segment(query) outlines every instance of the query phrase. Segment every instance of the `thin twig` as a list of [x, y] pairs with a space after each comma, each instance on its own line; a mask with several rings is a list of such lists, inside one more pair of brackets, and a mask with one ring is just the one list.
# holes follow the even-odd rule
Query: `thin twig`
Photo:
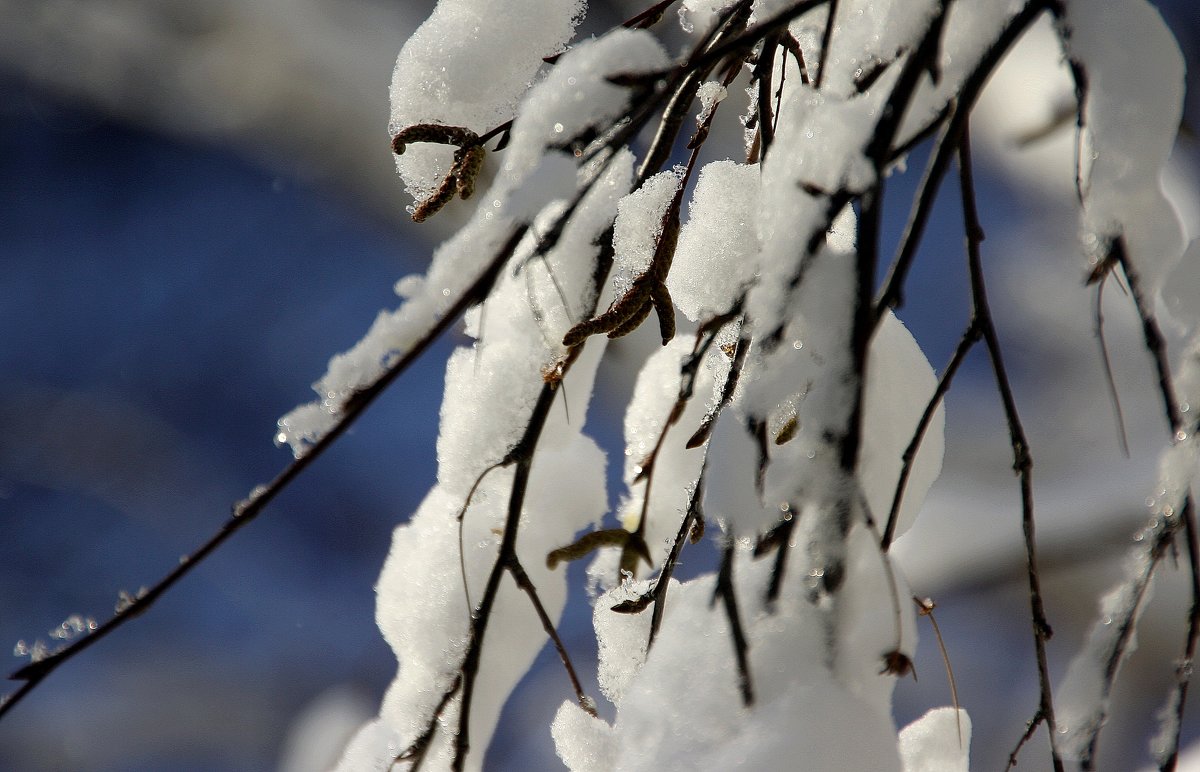
[[[702, 81], [720, 59], [710, 59], [697, 66], [688, 68], [666, 107], [649, 149], [639, 169], [636, 177], [638, 186], [660, 169], [669, 158], [684, 120]], [[751, 5], [747, 0], [741, 0], [729, 10], [714, 29], [710, 42], [702, 43], [698, 51], [717, 45], [721, 41], [743, 32], [750, 13]]]
[[481, 600], [473, 615], [468, 646], [460, 670], [462, 677], [459, 727], [454, 739], [453, 771], [462, 772], [470, 746], [470, 717], [476, 680], [478, 675], [483, 643], [497, 597], [502, 576], [516, 558], [516, 540], [534, 454], [540, 434], [555, 397], [555, 389], [547, 383], [541, 390], [521, 439], [511, 454], [515, 457], [515, 468], [506, 517], [498, 555], [489, 574]]
[[789, 512], [768, 534], [764, 541], [768, 539], [776, 550], [775, 562], [773, 566], [765, 596], [766, 606], [772, 609], [781, 592], [786, 573], [789, 552], [792, 546], [791, 538], [799, 513], [794, 506], [789, 504]]
[[645, 29], [657, 23], [662, 17], [667, 9], [678, 0], [662, 0], [623, 22], [621, 26], [628, 28], [641, 29]]
[[980, 329], [976, 321], [972, 320], [963, 334], [947, 366], [938, 380], [934, 393], [928, 401], [912, 437], [902, 456], [902, 465], [881, 543], [881, 549], [889, 550], [895, 535], [899, 513], [914, 460], [920, 448], [929, 425], [937, 409], [941, 404], [950, 388], [954, 377], [970, 350], [980, 338]]
[[824, 29], [819, 53], [817, 70], [813, 86], [815, 90], [820, 90], [824, 80], [832, 38], [832, 34], [836, 20], [838, 4], [838, 0], [831, 0], [828, 4], [826, 24]]
[[976, 206], [968, 127], [964, 124], [959, 142], [960, 182], [974, 318], [977, 322], [986, 345], [1009, 431], [1014, 460], [1013, 467], [1020, 480], [1023, 534], [1025, 541], [1032, 624], [1040, 692], [1038, 713], [1047, 723], [1052, 765], [1056, 772], [1063, 772], [1063, 763], [1056, 746], [1057, 731], [1045, 643], [1053, 635], [1044, 610], [1037, 564], [1032, 479], [1033, 464], [1028, 442], [1021, 423], [1009, 379], [1003, 361], [1002, 351], [988, 302], [982, 267], [980, 245], [984, 237]]
[[758, 155], [760, 161], [765, 158], [774, 138], [774, 119], [771, 104], [771, 90], [776, 51], [781, 33], [776, 32], [764, 38], [754, 68], [752, 77], [757, 84], [756, 90], [757, 120], [760, 147]]
[[749, 646], [741, 622], [733, 580], [734, 542], [732, 538], [726, 537], [712, 602], [719, 598], [723, 603], [727, 614], [739, 675], [739, 687], [744, 705], [749, 708], [754, 702], [754, 692], [748, 654]]
[[1010, 753], [1005, 768], [1005, 772], [1017, 766], [1019, 752], [1032, 737], [1044, 719], [1043, 715], [1039, 710], [1027, 724], [1026, 729]]
[[[742, 33], [726, 41], [694, 54], [677, 67], [682, 70], [690, 71], [708, 63], [718, 61], [730, 53], [751, 47], [768, 34], [784, 28], [793, 20], [818, 7], [828, 4], [831, 0], [805, 0], [782, 10], [773, 16], [748, 28]], [[659, 73], [660, 76], [668, 74], [668, 72]]]
[[502, 268], [523, 236], [525, 228], [519, 227], [467, 288], [458, 297], [442, 317], [379, 377], [347, 398], [337, 421], [323, 436], [266, 485], [255, 488], [251, 495], [233, 506], [233, 514], [205, 543], [181, 559], [174, 569], [89, 634], [77, 638], [70, 644], [35, 662], [30, 663], [12, 673], [8, 678], [28, 682], [0, 703], [0, 719], [9, 712], [43, 680], [63, 664], [98, 642], [132, 619], [142, 614], [235, 533], [255, 519], [278, 494], [286, 488], [336, 441], [374, 400], [381, 394], [469, 307], [484, 299]]
[[1120, 667], [1128, 654], [1150, 583], [1157, 568], [1178, 531], [1178, 520], [1173, 517], [1161, 517], [1149, 527], [1151, 538], [1142, 540], [1149, 544], [1148, 555], [1144, 570], [1133, 579], [1128, 606], [1111, 614], [1111, 627], [1117, 632], [1112, 637], [1112, 644], [1104, 660], [1103, 678], [1098, 706], [1101, 713], [1080, 756], [1081, 770], [1093, 770], [1100, 732], [1107, 712], [1103, 707], [1108, 701]]
[[1009, 22], [981, 58], [979, 63], [966, 78], [955, 98], [953, 111], [941, 134], [924, 176], [898, 251], [875, 302], [876, 324], [882, 318], [884, 310], [902, 305], [904, 284], [920, 243], [940, 185], [955, 154], [959, 136], [985, 84], [1004, 56], [1021, 36], [1046, 9], [1052, 0], [1029, 0]]
[[930, 599], [923, 599], [913, 596], [913, 600], [919, 608], [920, 615], [928, 618], [934, 633], [945, 667], [956, 717], [956, 731], [960, 748], [963, 741], [961, 724], [960, 703], [955, 678], [946, 646], [939, 626], [933, 613], [936, 604]]
[[1104, 319], [1102, 306], [1103, 300], [1103, 291], [1110, 273], [1106, 271], [1098, 281], [1094, 298], [1094, 327], [1100, 351], [1102, 366], [1117, 429], [1119, 447], [1123, 456], [1129, 458], [1130, 454], [1123, 412], [1110, 358], [1104, 330]]
[[1182, 516], [1185, 529], [1186, 547], [1190, 565], [1190, 582], [1191, 600], [1183, 656], [1176, 666], [1176, 681], [1173, 694], [1169, 700], [1174, 709], [1173, 724], [1173, 734], [1166, 758], [1159, 761], [1164, 772], [1175, 769], [1179, 753], [1184, 713], [1200, 635], [1200, 545], [1198, 541], [1196, 515], [1192, 497], [1190, 495], [1185, 498]]
[[1146, 297], [1141, 284], [1140, 275], [1129, 259], [1123, 234], [1118, 236], [1111, 241], [1109, 257], [1121, 267], [1141, 323], [1145, 346], [1153, 361], [1158, 377], [1158, 384], [1165, 416], [1172, 435], [1172, 442], [1184, 439], [1178, 435], [1187, 431], [1183, 421], [1170, 372], [1166, 340], [1157, 322], [1150, 302]]
[[[888, 588], [893, 614], [894, 643], [892, 649], [884, 654], [885, 663], [883, 673], [903, 675], [912, 670], [915, 681], [916, 675], [909, 655], [902, 653], [903, 639], [902, 613], [899, 589], [894, 568], [889, 553], [881, 547], [877, 551]], [[878, 526], [865, 495], [859, 486], [857, 499], [863, 515], [864, 522], [875, 543], [881, 543], [882, 539]]]
[[545, 632], [552, 642], [566, 671], [580, 706], [593, 717], [597, 716], [593, 701], [586, 695], [564, 644], [557, 632], [537, 593], [536, 589], [520, 562], [515, 555], [511, 556], [507, 569], [519, 588], [527, 594], [537, 614]]
[[689, 500], [689, 504], [670, 552], [663, 565], [652, 592], [654, 606], [652, 614], [647, 646], [647, 652], [652, 646], [660, 628], [665, 611], [665, 601], [671, 578], [684, 542], [693, 531], [703, 523], [702, 505], [707, 459], [706, 459]]
[[428, 724], [421, 734], [405, 749], [396, 755], [392, 762], [391, 767], [404, 760], [412, 762], [409, 772], [418, 772], [422, 766], [431, 741], [437, 729], [437, 717], [441, 715], [447, 707], [451, 699], [458, 693], [462, 680], [462, 673], [459, 671], [435, 707]]
[[[552, 384], [545, 384], [520, 441], [511, 453], [515, 466], [507, 516], [498, 556], [489, 575], [481, 601], [473, 616], [468, 648], [460, 669], [462, 694], [458, 731], [454, 739], [453, 769], [462, 770], [470, 745], [470, 713], [483, 642], [497, 594], [501, 575], [516, 560], [515, 542], [533, 454], [555, 392]], [[611, 147], [632, 138], [639, 121], [633, 120], [621, 127], [604, 145]], [[593, 277], [598, 286], [607, 274], [611, 260], [611, 248], [608, 262], [602, 260]], [[564, 369], [568, 368], [581, 349], [581, 344], [571, 347]], [[699, 45], [699, 50], [709, 49], [719, 33], [715, 31]], [[638, 177], [652, 173], [654, 167], [643, 164]], [[650, 108], [643, 104], [640, 115], [648, 117]], [[660, 92], [667, 93], [678, 88], [677, 82]], [[605, 245], [611, 239], [611, 231], [601, 238]]]
[[[1166, 343], [1141, 286], [1139, 274], [1131, 263], [1126, 248], [1124, 236], [1120, 235], [1111, 242], [1109, 257], [1120, 265], [1142, 325], [1144, 343], [1154, 362], [1159, 378], [1159, 388], [1162, 405], [1170, 430], [1172, 442], [1195, 442], [1196, 425], [1189, 427], [1184, 421], [1170, 373]], [[1186, 492], [1175, 528], [1171, 529], [1170, 539], [1181, 524], [1184, 530], [1190, 567], [1190, 582], [1191, 600], [1183, 656], [1177, 671], [1174, 693], [1171, 698], [1175, 712], [1175, 729], [1171, 747], [1162, 763], [1162, 769], [1173, 769], [1179, 754], [1180, 733], [1192, 668], [1200, 638], [1200, 548], [1195, 507], [1191, 494]]]

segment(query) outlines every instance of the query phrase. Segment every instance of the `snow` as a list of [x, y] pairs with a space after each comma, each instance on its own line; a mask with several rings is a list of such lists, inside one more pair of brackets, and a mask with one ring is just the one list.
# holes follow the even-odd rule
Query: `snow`
[[657, 173], [645, 181], [642, 186], [628, 195], [620, 202], [614, 228], [613, 244], [614, 250], [614, 268], [619, 296], [622, 288], [627, 288], [637, 276], [643, 273], [649, 268], [664, 225], [664, 216], [681, 183], [682, 169], [674, 169]]
[[685, 32], [698, 34], [706, 32], [716, 20], [718, 14], [734, 4], [735, 0], [683, 0], [678, 10], [681, 27]]
[[1066, 4], [1065, 26], [1067, 54], [1087, 72], [1088, 89], [1084, 107], [1082, 182], [1084, 208], [1081, 225], [1084, 246], [1094, 259], [1100, 259], [1112, 238], [1124, 234], [1129, 254], [1152, 294], [1160, 290], [1165, 273], [1177, 263], [1184, 249], [1182, 226], [1162, 187], [1162, 174], [1174, 143], [1182, 111], [1184, 61], [1178, 46], [1156, 9], [1144, 0], [1074, 0]]
[[[599, 655], [598, 679], [601, 691], [607, 699], [615, 705], [619, 705], [623, 694], [636, 677], [646, 659], [651, 617], [648, 613], [630, 614], [613, 611], [613, 607], [623, 602], [637, 598], [650, 589], [650, 582], [646, 581], [623, 582], [596, 599], [593, 616]], [[669, 590], [675, 590], [679, 583], [673, 580]]]
[[[881, 676], [878, 656], [889, 644], [895, 631], [876, 622], [867, 636], [849, 627], [833, 647], [839, 662], [832, 670], [828, 665], [828, 645], [821, 632], [826, 611], [807, 602], [803, 588], [808, 579], [803, 551], [793, 551], [794, 566], [775, 614], [765, 611], [761, 593], [771, 561], [753, 561], [747, 551], [738, 549], [734, 573], [743, 624], [747, 629], [756, 702], [752, 710], [742, 706], [726, 613], [720, 603], [710, 606], [715, 577], [707, 575], [671, 588], [662, 629], [636, 681], [624, 690], [613, 729], [618, 752], [615, 768], [625, 770], [746, 769], [789, 768], [804, 757], [806, 768], [901, 770], [895, 729], [888, 713], [893, 676]], [[859, 528], [851, 539], [855, 565], [863, 566], [863, 574], [845, 592], [857, 596], [851, 616], [865, 620], [891, 618], [890, 603], [878, 560], [868, 557], [877, 550], [869, 534]]]
[[[514, 215], [523, 216], [537, 208], [534, 204], [554, 197], [552, 193], [541, 193], [543, 186], [530, 183], [528, 179], [540, 163], [553, 162], [556, 155], [574, 158], [571, 144], [585, 138], [588, 130], [604, 126], [624, 112], [630, 100], [629, 90], [607, 82], [608, 75], [658, 70], [669, 62], [660, 44], [648, 32], [619, 28], [599, 38], [581, 42], [561, 57], [545, 80], [529, 93], [515, 121], [510, 145], [503, 153], [503, 161], [494, 189], [484, 200], [500, 201], [494, 208], [505, 206], [505, 197], [519, 197], [520, 207], [508, 202]], [[547, 154], [548, 148], [557, 148], [559, 152]]]
[[611, 726], [601, 719], [590, 715], [573, 702], [564, 702], [558, 710], [551, 729], [557, 752], [566, 767], [577, 772], [609, 772], [614, 769], [616, 749]]
[[[344, 404], [355, 392], [373, 383], [444, 315], [452, 300], [462, 295], [512, 233], [516, 222], [534, 219], [539, 208], [551, 206], [599, 172], [601, 179], [589, 192], [591, 214], [576, 217], [573, 250], [560, 246], [558, 254], [584, 281], [590, 281], [590, 260], [576, 259], [581, 248], [596, 254], [593, 240], [612, 218], [606, 216], [612, 192], [623, 185], [622, 195], [628, 191], [628, 182], [619, 182], [629, 156], [623, 152], [612, 157], [602, 169], [574, 172], [572, 164], [556, 153], [544, 155], [555, 126], [577, 112], [591, 120], [610, 118], [625, 105], [626, 94], [603, 79], [604, 74], [640, 66], [651, 70], [665, 61], [662, 49], [648, 34], [639, 31], [619, 30], [602, 39], [584, 43], [563, 56], [553, 76], [531, 91], [514, 128], [506, 162], [489, 190], [476, 196], [490, 204], [477, 210], [471, 222], [435, 251], [431, 266], [424, 279], [406, 278], [396, 289], [407, 300], [398, 310], [381, 312], [367, 334], [352, 349], [331, 359], [327, 373], [313, 387], [321, 399], [297, 408], [279, 420], [276, 442], [289, 444], [297, 457], [322, 438], [342, 415]], [[586, 301], [574, 303], [569, 315], [578, 314]], [[525, 244], [526, 254], [532, 250], [532, 241]], [[527, 307], [514, 313], [528, 315]]]
[[701, 104], [701, 110], [697, 117], [697, 123], [702, 124], [712, 115], [717, 105], [727, 97], [727, 88], [718, 81], [706, 81], [699, 86], [696, 95]]
[[[789, 769], [800, 758], [812, 769], [966, 770], [972, 726], [965, 711], [939, 707], [897, 733], [891, 710], [896, 677], [883, 662], [915, 653], [917, 633], [907, 580], [877, 543], [901, 474], [902, 456], [938, 381], [923, 351], [898, 317], [885, 312], [869, 345], [863, 387], [851, 349], [859, 283], [855, 212], [840, 194], [865, 192], [885, 173], [865, 154], [905, 57], [918, 45], [940, 3], [842, 1], [820, 89], [802, 83], [793, 57], [783, 57], [776, 139], [758, 166], [706, 156], [695, 181], [666, 284], [679, 310], [695, 323], [729, 311], [745, 295], [744, 317], [728, 325], [699, 364], [693, 397], [670, 423], [696, 339], [686, 333], [649, 353], [630, 345], [638, 374], [624, 412], [623, 492], [613, 514], [625, 529], [644, 535], [653, 565], [617, 573], [615, 548], [602, 549], [588, 573], [602, 590], [593, 599], [599, 688], [616, 709], [610, 723], [566, 701], [551, 725], [557, 753], [574, 770]], [[447, 364], [435, 486], [411, 520], [398, 527], [378, 584], [377, 621], [400, 666], [376, 717], [362, 728], [342, 759], [342, 769], [385, 768], [432, 720], [437, 727], [426, 763], [447, 766], [462, 705], [456, 695], [435, 718], [471, 644], [471, 617], [498, 556], [514, 477], [504, 461], [525, 434], [532, 405], [578, 352], [539, 439], [521, 515], [516, 552], [554, 622], [566, 603], [565, 570], [546, 567], [545, 555], [606, 524], [605, 455], [585, 433], [596, 370], [609, 344], [599, 335], [576, 353], [561, 345], [564, 333], [623, 294], [655, 258], [665, 218], [684, 182], [682, 167], [660, 172], [631, 192], [635, 155], [597, 142], [644, 92], [609, 82], [610, 75], [666, 70], [671, 59], [649, 31], [620, 29], [565, 49], [582, 12], [581, 3], [444, 0], [400, 54], [393, 86], [393, 131], [418, 122], [446, 123], [482, 132], [513, 117], [509, 147], [489, 160], [496, 172], [465, 228], [436, 251], [428, 273], [398, 281], [399, 310], [382, 313], [360, 345], [333, 360], [314, 401], [280, 420], [280, 438], [301, 453], [339, 418], [347, 400], [410, 349], [519, 229], [529, 226], [483, 303], [465, 315], [470, 344], [455, 351]], [[1178, 119], [1182, 71], [1157, 14], [1135, 0], [1067, 3], [1068, 53], [1089, 69], [1082, 225], [1086, 243], [1099, 250], [1120, 233], [1153, 292], [1178, 279], [1162, 296], [1186, 337], [1193, 338], [1197, 316], [1186, 288], [1197, 282], [1160, 178]], [[1059, 691], [1060, 746], [1077, 757], [1108, 710], [1103, 667], [1113, 655], [1123, 614], [1136, 624], [1152, 531], [1146, 531]], [[505, 702], [546, 641], [528, 598], [505, 576], [485, 635], [470, 719], [469, 769], [477, 769]], [[740, 670], [727, 595], [713, 572], [669, 583], [660, 629], [650, 646], [651, 610], [617, 614], [611, 607], [651, 591], [704, 469], [703, 505], [731, 553], [730, 574], [749, 677]], [[949, 6], [938, 84], [924, 75], [900, 136], [917, 130], [949, 103], [1018, 5], [961, 0]], [[1176, 515], [1198, 467], [1196, 439], [1185, 431], [1163, 456], [1152, 511], [1158, 528]], [[939, 407], [916, 456], [899, 511], [896, 536], [910, 529], [942, 467], [944, 415]], [[415, 144], [397, 162], [414, 196], [426, 196], [446, 174], [450, 149]], [[707, 443], [688, 450], [684, 443], [720, 398], [735, 341], [747, 352], [739, 382]], [[818, 8], [789, 25], [814, 68], [827, 11]], [[709, 27], [727, 0], [684, 0], [678, 15], [689, 33]], [[1200, 405], [1200, 344], [1192, 343], [1179, 370], [1179, 398]], [[614, 261], [604, 290], [593, 286], [600, 241], [611, 224]], [[726, 87], [713, 80], [698, 89], [702, 122], [726, 96]], [[861, 447], [853, 470], [840, 453], [861, 406]], [[790, 521], [790, 541], [753, 554], [757, 536]], [[752, 7], [757, 21], [795, 7], [793, 2], [761, 0]], [[856, 81], [880, 66], [880, 76], [860, 94]], [[541, 57], [564, 51], [552, 68]]]
[[[1115, 659], [1118, 665], [1137, 649], [1136, 624], [1152, 594], [1151, 586], [1143, 584], [1149, 561], [1144, 548], [1135, 546], [1125, 561], [1125, 581], [1101, 599], [1099, 616], [1082, 648], [1072, 659], [1064, 679], [1056, 690], [1056, 716], [1059, 734], [1057, 741], [1059, 751], [1066, 760], [1080, 760], [1086, 756], [1089, 745], [1104, 723], [1109, 711], [1111, 680], [1105, 677], [1109, 663]], [[1133, 630], [1125, 640], [1122, 622], [1128, 618], [1131, 622]]]
[[[440, 0], [430, 17], [413, 33], [398, 56], [391, 84], [390, 134], [415, 124], [428, 123], [465, 127], [481, 134], [511, 119], [518, 102], [543, 66], [542, 58], [562, 52], [584, 12], [585, 0]], [[452, 153], [449, 147], [417, 144], [396, 158], [397, 168], [414, 198], [420, 200], [430, 195], [448, 171]]]
[[738, 296], [751, 282], [757, 267], [758, 246], [756, 228], [758, 206], [759, 168], [722, 159], [706, 165], [702, 168], [688, 208], [688, 218], [681, 230], [667, 287], [678, 309], [691, 320], [697, 321], [729, 310]]
[[969, 767], [969, 751], [971, 731], [971, 722], [965, 710], [945, 707], [932, 709], [919, 719], [902, 729], [899, 736], [900, 750], [905, 772], [966, 772]]

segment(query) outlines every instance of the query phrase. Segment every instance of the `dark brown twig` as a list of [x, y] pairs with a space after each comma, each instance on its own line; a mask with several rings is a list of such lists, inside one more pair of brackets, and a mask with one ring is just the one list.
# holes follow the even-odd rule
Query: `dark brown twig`
[[508, 566], [508, 570], [518, 587], [527, 594], [542, 625], [544, 631], [552, 642], [568, 676], [579, 705], [593, 717], [597, 716], [593, 701], [586, 695], [564, 644], [556, 630], [538, 595], [535, 587], [514, 553]]
[[901, 245], [884, 281], [883, 288], [876, 297], [875, 306], [876, 324], [881, 318], [885, 309], [899, 307], [903, 302], [903, 287], [920, 243], [940, 185], [955, 155], [959, 137], [983, 87], [1004, 56], [1021, 36], [1046, 9], [1051, 0], [1029, 0], [1009, 22], [981, 58], [979, 63], [966, 78], [955, 99], [953, 111], [941, 134], [922, 181], [901, 241]]
[[832, 34], [836, 21], [838, 5], [838, 0], [831, 0], [828, 4], [826, 24], [822, 35], [821, 48], [819, 52], [817, 71], [813, 86], [815, 90], [820, 90], [823, 84], [832, 38]]
[[[1161, 769], [1173, 769], [1178, 757], [1182, 722], [1191, 675], [1200, 636], [1200, 542], [1194, 501], [1188, 492], [1184, 497], [1180, 512], [1167, 522], [1173, 525], [1163, 539], [1173, 542], [1175, 533], [1181, 526], [1184, 531], [1186, 551], [1189, 559], [1191, 600], [1182, 661], [1176, 671], [1176, 682], [1169, 700], [1174, 712], [1174, 732], [1169, 750], [1160, 761]], [[1129, 259], [1123, 234], [1111, 241], [1108, 260], [1114, 260], [1121, 267], [1142, 326], [1144, 344], [1152, 359], [1159, 377], [1160, 397], [1173, 442], [1195, 442], [1196, 425], [1188, 426], [1184, 420], [1171, 378], [1166, 343], [1142, 288], [1139, 275]]]
[[895, 536], [899, 513], [914, 460], [919, 451], [930, 422], [951, 386], [954, 377], [970, 350], [980, 338], [980, 330], [977, 322], [973, 319], [962, 335], [948, 364], [939, 378], [933, 394], [927, 403], [912, 437], [901, 458], [902, 464], [881, 542], [881, 549], [888, 551]]
[[664, 563], [651, 594], [654, 603], [647, 645], [647, 652], [652, 647], [665, 613], [666, 597], [670, 581], [685, 539], [697, 529], [703, 527], [702, 499], [703, 501], [706, 466], [702, 466], [701, 471], [691, 495], [688, 506], [669, 554]]
[[1045, 719], [1039, 710], [1027, 723], [1025, 731], [1019, 739], [1007, 758], [1007, 762], [1005, 768], [1005, 772], [1017, 766], [1018, 764], [1018, 756], [1022, 748], [1031, 740], [1037, 729]]
[[1009, 430], [1013, 454], [1013, 467], [1019, 479], [1021, 492], [1022, 523], [1025, 543], [1032, 624], [1040, 692], [1038, 716], [1047, 723], [1052, 765], [1056, 772], [1062, 772], [1064, 767], [1056, 745], [1057, 731], [1045, 644], [1052, 634], [1044, 609], [1037, 563], [1032, 480], [1033, 461], [1004, 363], [1001, 348], [988, 301], [983, 273], [980, 245], [984, 237], [975, 200], [968, 128], [964, 120], [963, 131], [959, 141], [960, 183], [970, 278], [973, 313], [986, 346]]
[[1094, 328], [1099, 348], [1102, 366], [1116, 425], [1119, 447], [1123, 456], [1129, 458], [1130, 454], [1123, 412], [1119, 394], [1115, 380], [1104, 330], [1103, 293], [1107, 280], [1111, 273], [1105, 272], [1097, 282], [1094, 298]]
[[674, 4], [678, 0], [662, 0], [623, 22], [621, 26], [628, 28], [639, 29], [646, 29], [658, 23], [661, 19], [669, 7]]
[[31, 662], [11, 674], [8, 678], [27, 682], [0, 704], [0, 717], [6, 715], [38, 684], [64, 663], [98, 642], [132, 619], [142, 614], [235, 533], [254, 520], [277, 495], [286, 488], [336, 441], [374, 400], [381, 394], [469, 307], [485, 298], [501, 269], [524, 234], [524, 228], [518, 228], [469, 286], [460, 295], [442, 317], [382, 374], [372, 383], [353, 393], [345, 402], [339, 419], [325, 434], [270, 482], [255, 489], [249, 497], [234, 505], [233, 514], [204, 544], [180, 560], [177, 566], [145, 592], [134, 598], [131, 603], [88, 634], [75, 639], [72, 643], [35, 662]]
[[741, 622], [733, 580], [734, 542], [732, 538], [726, 537], [712, 602], [721, 600], [726, 611], [739, 675], [739, 687], [744, 705], [749, 708], [754, 702], [754, 691], [748, 656], [749, 646]]

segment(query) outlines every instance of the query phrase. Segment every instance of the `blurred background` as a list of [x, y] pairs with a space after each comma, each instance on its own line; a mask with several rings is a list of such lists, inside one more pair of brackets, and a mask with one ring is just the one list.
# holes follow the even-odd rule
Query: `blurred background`
[[[270, 444], [276, 418], [305, 401], [330, 356], [354, 343], [381, 308], [395, 307], [394, 281], [424, 268], [429, 252], [462, 215], [449, 211], [418, 228], [409, 222], [387, 144], [387, 87], [398, 48], [434, 5], [432, 0], [0, 0], [0, 652], [32, 646], [74, 614], [105, 620], [121, 594], [151, 584], [218, 527], [235, 501], [282, 469], [291, 456]], [[453, 333], [415, 366], [289, 491], [148, 613], [59, 670], [0, 723], [0, 770], [297, 770], [323, 768], [349, 732], [375, 710], [396, 664], [374, 625], [373, 587], [395, 525], [406, 520], [435, 478], [434, 444], [444, 358], [464, 338]], [[1103, 377], [1072, 207], [1069, 124], [1038, 135], [1070, 95], [1051, 37], [1043, 30], [1027, 40], [988, 94], [975, 125], [993, 302], [1033, 450], [1048, 612], [1057, 634], [1051, 645], [1052, 670], [1060, 679], [1094, 612], [1094, 597], [1117, 578], [1128, 537], [1141, 523], [1166, 429], [1128, 300], [1111, 285], [1104, 312], [1132, 452], [1124, 459]], [[946, 469], [917, 528], [896, 545], [915, 592], [935, 598], [963, 703], [976, 723], [972, 757], [979, 769], [1000, 767], [1037, 705], [1015, 481], [1004, 424], [982, 356], [974, 356], [949, 399]], [[1183, 643], [1183, 576], [1168, 567], [1146, 616], [1100, 753], [1109, 768], [1136, 768]], [[967, 307], [956, 187], [949, 182], [900, 314], [940, 370], [966, 324]], [[506, 709], [487, 767], [520, 770], [555, 767], [548, 722], [568, 691], [552, 653], [546, 652]], [[588, 422], [603, 446], [617, 449], [634, 340], [614, 348]], [[1199, 231], [1195, 87], [1167, 186], [1191, 237]], [[916, 663], [921, 680], [898, 685], [895, 716], [901, 725], [950, 698], [928, 628]], [[586, 672], [595, 656], [588, 607], [578, 598], [564, 623], [566, 642]], [[1187, 0], [1158, 4], [1194, 65], [1200, 22]], [[637, 2], [594, 3], [582, 35], [603, 30], [641, 9]], [[913, 189], [928, 150], [923, 148], [888, 188], [898, 203]], [[1022, 755], [1022, 769], [1041, 769], [1046, 741], [1040, 734]], [[888, 239], [897, 239], [907, 204], [888, 210]], [[1193, 703], [1184, 734], [1200, 737], [1200, 710]]]

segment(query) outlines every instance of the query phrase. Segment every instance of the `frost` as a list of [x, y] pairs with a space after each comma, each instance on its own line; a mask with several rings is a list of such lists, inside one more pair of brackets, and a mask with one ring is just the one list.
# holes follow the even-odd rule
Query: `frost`
[[[1176, 689], [1171, 692], [1166, 703], [1155, 715], [1158, 726], [1158, 730], [1150, 740], [1149, 749], [1160, 769], [1164, 767], [1173, 749], [1175, 739], [1179, 733], [1180, 701], [1183, 695]], [[1180, 763], [1179, 769], [1191, 769], [1192, 766]]]
[[77, 614], [73, 614], [49, 632], [49, 636], [54, 639], [62, 641], [69, 641], [82, 634], [95, 631], [98, 625], [95, 619]]
[[[1200, 469], [1200, 447], [1196, 434], [1183, 431], [1176, 435], [1175, 443], [1163, 451], [1159, 460], [1159, 478], [1155, 494], [1147, 499], [1151, 515], [1149, 523], [1136, 535], [1124, 561], [1122, 580], [1100, 600], [1099, 612], [1082, 647], [1072, 659], [1062, 683], [1056, 692], [1060, 752], [1067, 759], [1091, 759], [1097, 735], [1109, 716], [1112, 685], [1123, 664], [1137, 647], [1137, 629], [1141, 616], [1153, 594], [1154, 568], [1168, 545], [1164, 538], [1179, 526], [1186, 499], [1192, 495], [1192, 483]], [[1177, 396], [1187, 402], [1200, 401], [1200, 337], [1188, 342], [1176, 382]], [[1173, 737], [1176, 718], [1172, 701], [1180, 698], [1175, 690], [1159, 715], [1160, 729], [1152, 744], [1155, 755], [1162, 756], [1167, 737]]]

